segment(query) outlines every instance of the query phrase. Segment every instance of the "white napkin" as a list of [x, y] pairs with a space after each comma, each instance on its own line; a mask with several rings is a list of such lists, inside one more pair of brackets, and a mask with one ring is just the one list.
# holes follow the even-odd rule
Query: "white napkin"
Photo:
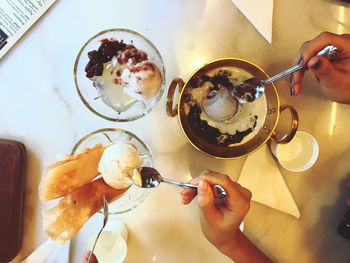
[[284, 180], [267, 145], [266, 144], [255, 152], [248, 156], [242, 170], [238, 183], [252, 192], [252, 200], [286, 213], [300, 219], [300, 212]]
[[247, 0], [232, 0], [237, 7], [243, 14], [255, 27], [264, 38], [270, 43], [272, 42], [272, 32], [273, 10], [273, 0], [261, 0], [257, 1]]
[[49, 239], [50, 240], [48, 240], [42, 244], [25, 259], [20, 263], [68, 263], [69, 261], [69, 250], [70, 246], [69, 242], [64, 243], [66, 244], [61, 245]]

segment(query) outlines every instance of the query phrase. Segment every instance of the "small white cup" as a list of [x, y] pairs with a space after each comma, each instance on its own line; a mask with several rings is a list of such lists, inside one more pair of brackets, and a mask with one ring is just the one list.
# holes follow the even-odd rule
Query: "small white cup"
[[312, 167], [318, 158], [319, 150], [318, 144], [315, 138], [311, 135], [305, 132], [301, 131], [297, 131], [292, 141], [287, 144], [278, 144], [272, 141], [270, 147], [272, 153], [278, 160], [282, 167], [289, 171], [296, 172], [301, 172], [306, 170]]
[[103, 229], [106, 231], [111, 231], [115, 233], [117, 233], [121, 235], [125, 241], [126, 242], [127, 242], [128, 236], [128, 230], [125, 224], [121, 221], [117, 219], [110, 218], [105, 228]]
[[[122, 222], [118, 220], [111, 219], [108, 222], [104, 230], [102, 231], [95, 248], [94, 253], [99, 261], [105, 263], [122, 263], [126, 257], [127, 253], [127, 234], [128, 234], [126, 226]], [[90, 251], [92, 250], [95, 240], [97, 237], [98, 233], [95, 233], [89, 240], [87, 249]]]

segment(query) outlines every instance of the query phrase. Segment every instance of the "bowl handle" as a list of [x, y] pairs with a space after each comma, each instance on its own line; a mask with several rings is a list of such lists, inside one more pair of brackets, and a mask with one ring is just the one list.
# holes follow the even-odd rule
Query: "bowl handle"
[[166, 109], [167, 115], [171, 117], [175, 117], [177, 115], [177, 111], [178, 105], [176, 104], [173, 108], [173, 104], [175, 92], [177, 87], [178, 87], [179, 94], [181, 92], [184, 85], [184, 81], [180, 78], [175, 78], [171, 83], [168, 90], [167, 98]]
[[279, 139], [277, 138], [277, 134], [276, 129], [273, 133], [271, 137], [273, 141], [277, 142], [275, 143], [285, 144], [290, 142], [294, 137], [298, 128], [299, 123], [299, 119], [298, 114], [296, 110], [293, 106], [289, 105], [281, 105], [280, 108], [280, 113], [287, 109], [290, 111], [292, 120], [291, 121], [291, 125], [289, 130], [288, 133]]

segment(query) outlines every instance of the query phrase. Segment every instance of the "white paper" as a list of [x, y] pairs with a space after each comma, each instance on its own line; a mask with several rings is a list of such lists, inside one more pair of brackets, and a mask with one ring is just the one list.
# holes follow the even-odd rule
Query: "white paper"
[[281, 174], [279, 169], [276, 164], [269, 149], [266, 144], [254, 153], [248, 156], [241, 173], [238, 183], [252, 192], [252, 200], [260, 203], [298, 218], [300, 217], [300, 212]]
[[70, 242], [66, 242], [66, 243], [62, 245], [55, 242], [49, 239], [41, 245], [30, 255], [20, 263], [68, 263], [69, 261], [69, 254]]
[[243, 14], [254, 26], [265, 39], [270, 43], [272, 42], [272, 35], [273, 13], [273, 0], [261, 0], [257, 1], [247, 0], [232, 0], [237, 7]]
[[56, 0], [0, 0], [0, 60], [13, 46], [25, 33], [49, 8]]

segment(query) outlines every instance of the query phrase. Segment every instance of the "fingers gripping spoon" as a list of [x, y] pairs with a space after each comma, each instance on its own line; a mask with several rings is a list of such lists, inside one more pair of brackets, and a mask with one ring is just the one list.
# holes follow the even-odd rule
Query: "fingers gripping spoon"
[[[297, 64], [285, 70], [280, 73], [265, 80], [260, 80], [254, 77], [246, 80], [239, 84], [233, 87], [231, 93], [233, 97], [237, 99], [239, 103], [243, 104], [252, 102], [256, 100], [262, 96], [265, 92], [265, 87], [269, 84], [301, 69], [303, 69], [303, 65]], [[327, 55], [334, 56], [337, 51], [337, 47], [330, 45], [326, 46], [326, 47], [316, 54], [316, 56], [322, 56]]]
[[[150, 167], [143, 167], [139, 169], [135, 169], [133, 175], [132, 179], [134, 184], [142, 188], [152, 188], [156, 187], [162, 182], [163, 182], [181, 187], [191, 189], [197, 190], [197, 186], [192, 184], [179, 182], [174, 180], [167, 179], [161, 176], [159, 172], [155, 169]], [[219, 185], [213, 185], [214, 193], [217, 202], [224, 202], [226, 199], [227, 194], [226, 193], [223, 187]]]

